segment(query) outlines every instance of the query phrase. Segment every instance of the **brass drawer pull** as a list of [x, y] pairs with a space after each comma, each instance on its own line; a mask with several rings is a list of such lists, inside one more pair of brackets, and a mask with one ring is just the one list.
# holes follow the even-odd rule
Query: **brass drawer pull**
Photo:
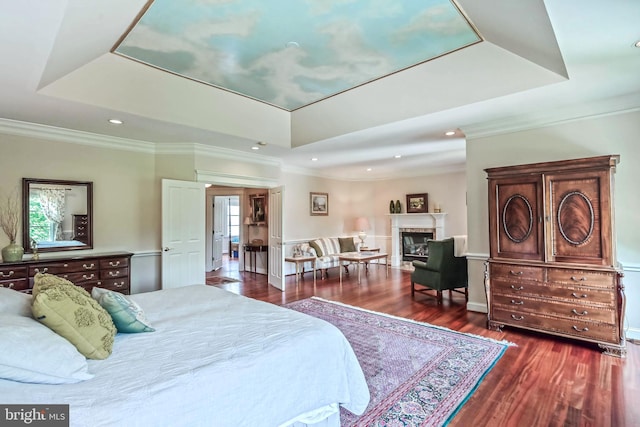
[[0, 272], [0, 277], [5, 278], [10, 277], [14, 275], [14, 271], [12, 270], [7, 274], [3, 273], [5, 272]]
[[512, 270], [510, 270], [510, 274], [515, 276], [519, 276], [523, 275], [523, 271], [520, 271], [516, 272]]
[[518, 305], [524, 305], [524, 301], [519, 301], [511, 300], [511, 304]]
[[[15, 284], [12, 281], [11, 283], [7, 284], [6, 288], [11, 289], [13, 289]], [[0, 287], [3, 287], [4, 289], [5, 285], [4, 284], [0, 284]]]
[[89, 275], [91, 276], [84, 275], [82, 276], [84, 280], [85, 279], [92, 279], [96, 276], [93, 274], [93, 273]]
[[41, 269], [43, 270], [41, 272], [39, 268], [37, 268], [35, 269], [36, 273], [47, 273], [48, 269], [49, 268], [44, 267], [46, 268]]
[[125, 284], [125, 282], [119, 282], [121, 283], [115, 282], [114, 285], [119, 288], [123, 287]]
[[519, 321], [524, 320], [524, 316], [520, 315], [521, 316], [517, 316], [512, 314], [512, 316], [511, 314], [512, 319]]
[[120, 265], [120, 261], [115, 261], [117, 262], [110, 261], [109, 264], [110, 266], [115, 267], [119, 266]]
[[575, 326], [572, 326], [573, 329], [578, 332], [588, 332], [589, 330], [588, 326], [581, 329], [574, 325]]
[[579, 298], [587, 298], [588, 296], [587, 294], [583, 294], [579, 295], [574, 292], [574, 293], [571, 294], [572, 297]]
[[516, 288], [515, 285], [511, 285], [511, 288], [518, 291], [520, 290], [524, 290], [524, 287], [522, 286], [520, 286]]
[[114, 277], [118, 277], [120, 274], [119, 270], [118, 270], [114, 272], [111, 271], [109, 272], [109, 276]]
[[577, 310], [576, 309], [572, 309], [572, 313], [576, 315], [583, 316], [588, 314], [589, 313], [585, 310], [581, 313], [577, 312]]
[[96, 266], [95, 265], [94, 263], [89, 264], [91, 265], [83, 264], [83, 268], [88, 269], [92, 269]]
[[571, 276], [571, 280], [574, 281], [582, 282], [587, 281], [587, 278], [585, 277], [578, 278], [575, 276]]
[[69, 264], [65, 263], [64, 262], [63, 267], [67, 268], [68, 266], [69, 268]]

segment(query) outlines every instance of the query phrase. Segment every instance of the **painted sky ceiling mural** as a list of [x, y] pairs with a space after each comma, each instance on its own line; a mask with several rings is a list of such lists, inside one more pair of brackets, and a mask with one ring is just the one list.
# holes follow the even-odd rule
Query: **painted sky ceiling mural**
[[454, 3], [449, 0], [269, 0], [155, 0], [115, 50], [118, 54], [173, 73], [265, 102], [290, 111], [475, 43], [481, 40]]

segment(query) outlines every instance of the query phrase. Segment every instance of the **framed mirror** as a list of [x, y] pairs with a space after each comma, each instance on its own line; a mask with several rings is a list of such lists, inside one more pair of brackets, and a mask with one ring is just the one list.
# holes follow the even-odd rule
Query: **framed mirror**
[[43, 179], [23, 178], [22, 183], [23, 215], [23, 245], [26, 253], [33, 253], [35, 248], [39, 252], [47, 252], [89, 249], [93, 248], [93, 235], [92, 230], [93, 218], [92, 213], [93, 186], [91, 182]]

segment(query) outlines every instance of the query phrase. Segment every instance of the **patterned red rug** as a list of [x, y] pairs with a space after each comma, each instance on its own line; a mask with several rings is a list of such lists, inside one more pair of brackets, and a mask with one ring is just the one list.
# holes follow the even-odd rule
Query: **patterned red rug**
[[365, 374], [371, 395], [371, 402], [363, 415], [357, 416], [341, 408], [341, 426], [439, 426], [446, 425], [475, 390], [484, 377], [501, 357], [509, 344], [474, 335], [461, 333], [427, 324], [373, 312], [314, 297], [284, 305], [287, 307], [327, 321], [340, 329], [351, 344]]

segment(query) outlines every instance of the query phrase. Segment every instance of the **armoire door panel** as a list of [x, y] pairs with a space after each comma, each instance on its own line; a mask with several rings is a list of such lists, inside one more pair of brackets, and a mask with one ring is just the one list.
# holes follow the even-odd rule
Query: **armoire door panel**
[[493, 189], [495, 201], [492, 205], [495, 210], [492, 214], [493, 230], [495, 237], [495, 243], [492, 247], [492, 257], [499, 257], [543, 260], [544, 254], [542, 242], [542, 228], [540, 217], [541, 184], [539, 179], [515, 181], [511, 179], [507, 181], [496, 180], [493, 184]]
[[610, 209], [606, 174], [595, 172], [590, 174], [570, 175], [554, 175], [546, 176], [545, 180], [548, 191], [549, 203], [549, 233], [551, 240], [549, 259], [559, 262], [573, 262], [602, 265], [610, 265], [611, 261], [609, 256], [611, 243], [604, 236], [610, 234], [610, 230], [602, 230], [610, 222], [608, 218], [603, 223], [602, 218]]

